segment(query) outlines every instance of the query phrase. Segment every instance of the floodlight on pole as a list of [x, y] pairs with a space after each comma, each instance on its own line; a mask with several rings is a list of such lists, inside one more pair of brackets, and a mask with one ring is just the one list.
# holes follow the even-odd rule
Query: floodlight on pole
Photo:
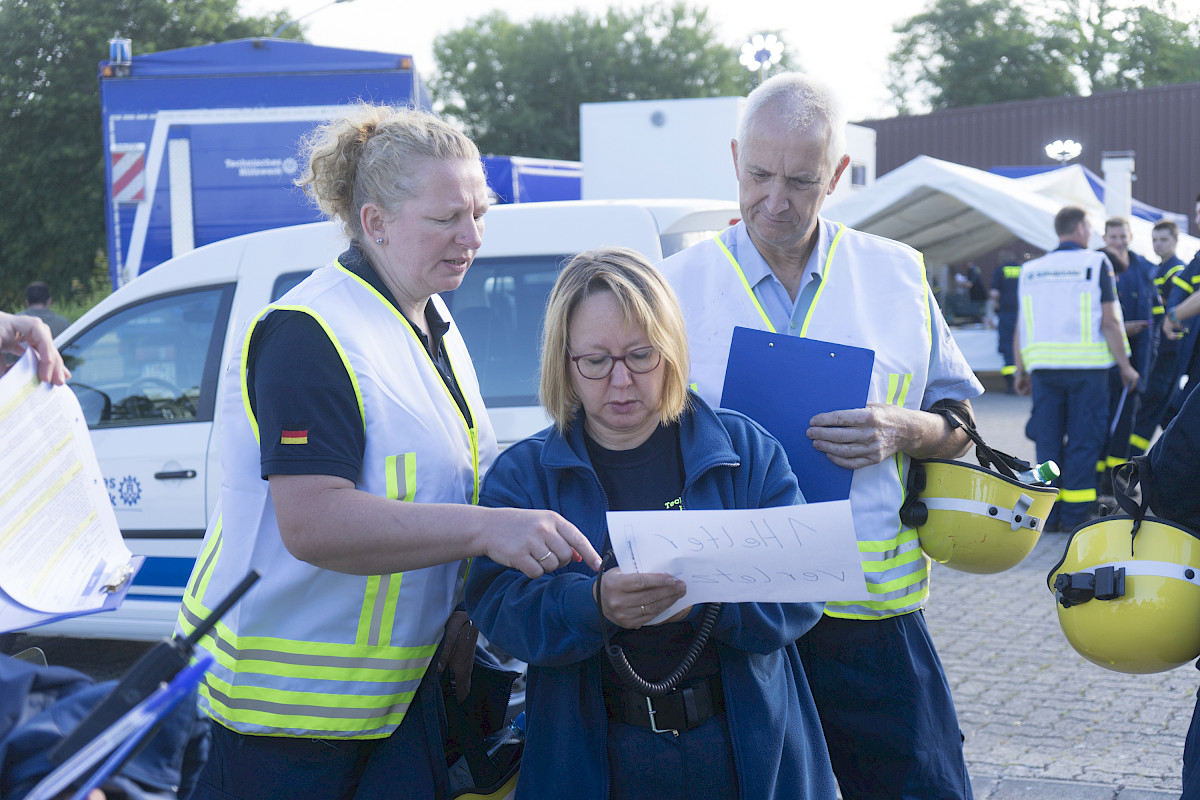
[[1048, 156], [1053, 159], [1059, 161], [1061, 166], [1065, 166], [1066, 162], [1079, 156], [1082, 151], [1082, 144], [1069, 139], [1067, 140], [1056, 140], [1045, 146], [1045, 151]]
[[314, 10], [286, 22], [281, 25], [271, 34], [271, 38], [278, 38], [283, 31], [308, 17], [334, 5], [347, 2], [351, 2], [353, 0], [332, 0], [332, 1]]
[[755, 34], [750, 41], [742, 45], [739, 62], [752, 72], [756, 71], [760, 72], [760, 83], [765, 80], [765, 73], [768, 67], [777, 64], [781, 60], [784, 48], [784, 43], [773, 34]]

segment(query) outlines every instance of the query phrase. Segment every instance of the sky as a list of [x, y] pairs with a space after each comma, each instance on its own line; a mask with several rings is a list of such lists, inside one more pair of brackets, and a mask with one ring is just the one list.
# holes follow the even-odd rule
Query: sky
[[[842, 96], [850, 120], [894, 115], [885, 85], [886, 57], [895, 45], [894, 24], [921, 12], [926, 0], [850, 0], [841, 4], [803, 0], [786, 4], [773, 0], [720, 0], [707, 5], [724, 43], [737, 48], [753, 34], [777, 29], [789, 53], [809, 73], [826, 81]], [[301, 22], [308, 40], [318, 45], [411, 54], [420, 73], [427, 76], [433, 69], [432, 44], [436, 36], [462, 27], [467, 21], [502, 7], [514, 21], [524, 21], [534, 17], [560, 17], [579, 7], [595, 17], [614, 5], [627, 10], [650, 4], [650, 0], [629, 3], [616, 0], [524, 0], [453, 0], [449, 3], [403, 0], [350, 0], [334, 5], [328, 0], [240, 0], [243, 13], [260, 14], [286, 9], [294, 18], [313, 12]], [[703, 0], [688, 0], [691, 6], [704, 6]], [[796, 9], [781, 14], [780, 8]]]
[[[898, 41], [893, 27], [924, 10], [929, 0], [843, 0], [836, 2], [801, 0], [785, 3], [775, 0], [687, 0], [690, 6], [706, 6], [725, 44], [738, 48], [754, 34], [776, 29], [790, 54], [805, 71], [827, 82], [842, 98], [849, 121], [892, 116], [896, 112], [886, 87], [887, 57]], [[595, 17], [614, 5], [626, 10], [648, 6], [653, 0], [503, 0], [451, 0], [447, 3], [405, 0], [343, 0], [335, 4], [329, 0], [240, 0], [243, 13], [262, 14], [286, 9], [293, 17], [307, 16], [301, 21], [309, 41], [319, 45], [408, 54], [413, 56], [418, 72], [427, 77], [433, 70], [432, 43], [436, 36], [464, 26], [470, 20], [502, 7], [514, 21], [525, 21], [533, 17], [560, 17], [579, 7]], [[1180, 17], [1200, 17], [1200, 0], [1173, 0]]]

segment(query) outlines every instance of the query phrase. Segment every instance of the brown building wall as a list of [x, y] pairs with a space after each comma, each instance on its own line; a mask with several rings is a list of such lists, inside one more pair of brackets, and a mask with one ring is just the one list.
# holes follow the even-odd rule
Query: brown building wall
[[[857, 123], [877, 130], [877, 175], [882, 175], [921, 154], [986, 170], [998, 166], [1036, 166], [1053, 164], [1044, 152], [1045, 145], [1059, 139], [1072, 139], [1083, 144], [1082, 156], [1068, 163], [1081, 163], [1102, 177], [1102, 152], [1135, 151], [1134, 198], [1157, 207], [1186, 215], [1191, 220], [1200, 184], [1200, 82], [1123, 92], [1109, 92], [1086, 97], [1050, 98], [957, 109]], [[1137, 243], [1142, 251], [1149, 251], [1149, 242]], [[1190, 232], [1200, 236], [1192, 220]]]

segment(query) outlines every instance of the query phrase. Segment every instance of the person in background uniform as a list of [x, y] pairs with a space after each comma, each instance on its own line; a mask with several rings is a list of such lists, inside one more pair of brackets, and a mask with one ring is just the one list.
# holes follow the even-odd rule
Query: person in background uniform
[[45, 283], [38, 281], [28, 285], [25, 290], [25, 310], [18, 313], [22, 315], [35, 316], [43, 321], [50, 327], [53, 337], [57, 338], [70, 324], [70, 320], [51, 309], [51, 294], [49, 286]]
[[[603, 651], [605, 627], [641, 677], [660, 682], [678, 668], [708, 608], [687, 606], [659, 624], [652, 621], [682, 598], [687, 584], [667, 574], [605, 571], [599, 583], [582, 566], [565, 562], [537, 579], [482, 557], [473, 564], [467, 587], [468, 607], [487, 639], [530, 665], [526, 700], [529, 724], [517, 798], [563, 797], [626, 800], [697, 800], [733, 798], [834, 800], [836, 789], [817, 714], [793, 641], [820, 618], [821, 604], [721, 603], [711, 636], [678, 688], [652, 699], [622, 679]], [[495, 507], [554, 508], [580, 527], [599, 550], [610, 548], [605, 511], [746, 508], [793, 505], [804, 501], [780, 443], [737, 411], [717, 411], [687, 390], [688, 348], [682, 314], [668, 284], [640, 254], [620, 247], [581, 252], [561, 272], [548, 302], [543, 339], [540, 396], [555, 425], [502, 452], [485, 479], [481, 502]]]
[[[70, 325], [70, 320], [56, 313], [50, 308], [51, 296], [49, 286], [43, 282], [33, 282], [26, 287], [25, 294], [25, 310], [18, 312], [16, 316], [27, 316], [39, 319], [49, 326], [52, 338], [56, 338]], [[10, 353], [4, 353], [4, 364], [12, 364], [15, 360], [15, 356]]]
[[813, 446], [839, 465], [855, 471], [849, 500], [871, 600], [827, 604], [821, 621], [796, 643], [814, 696], [841, 793], [846, 798], [968, 798], [972, 796], [953, 699], [921, 610], [927, 598], [930, 562], [919, 546], [917, 531], [899, 524], [904, 482], [911, 458], [954, 458], [966, 452], [971, 441], [931, 408], [949, 406], [970, 419], [970, 399], [983, 391], [956, 345], [929, 290], [921, 255], [904, 244], [854, 231], [818, 215], [846, 167], [844, 112], [826, 87], [797, 72], [772, 76], [749, 95], [732, 150], [742, 218], [738, 224], [659, 263], [683, 306], [692, 358], [691, 381], [707, 403], [719, 405], [735, 325], [874, 349], [875, 355], [867, 407], [829, 411], [806, 421]]
[[[1139, 412], [1130, 437], [1130, 455], [1139, 455], [1149, 449], [1150, 443], [1160, 424], [1170, 423], [1163, 419], [1177, 369], [1176, 354], [1178, 343], [1166, 335], [1161, 326], [1156, 324], [1153, 331], [1158, 340], [1154, 365], [1146, 384]], [[1176, 254], [1179, 232], [1178, 226], [1173, 220], [1161, 220], [1154, 225], [1152, 233], [1152, 246], [1160, 261], [1154, 276], [1154, 284], [1159, 299], [1164, 300], [1168, 295], [1173, 278], [1184, 269], [1185, 264]], [[1152, 309], [1156, 319], [1161, 319], [1166, 310], [1161, 304]]]
[[993, 272], [989, 292], [989, 298], [996, 315], [998, 351], [1002, 355], [1004, 362], [1002, 370], [1007, 392], [1011, 394], [1015, 392], [1014, 385], [1015, 361], [1013, 347], [1013, 333], [1015, 328], [1018, 308], [1017, 301], [1017, 290], [1021, 267], [1015, 260], [1012, 253], [1006, 252], [1001, 254], [1002, 265], [997, 266]]
[[[1200, 381], [1200, 349], [1197, 345], [1197, 340], [1200, 335], [1200, 324], [1181, 325], [1178, 320], [1187, 319], [1189, 315], [1175, 316], [1186, 302], [1188, 309], [1195, 307], [1188, 299], [1196, 296], [1200, 287], [1200, 252], [1198, 252], [1184, 270], [1175, 274], [1170, 283], [1171, 289], [1164, 303], [1165, 313], [1163, 324], [1164, 333], [1177, 343], [1176, 359], [1177, 369], [1164, 417], [1164, 424], [1181, 408], [1183, 403]], [[1195, 223], [1200, 229], [1200, 196], [1198, 194], [1195, 209]]]
[[1054, 223], [1060, 247], [1023, 265], [1019, 285], [1020, 317], [1015, 339], [1017, 393], [1033, 396], [1032, 418], [1037, 462], [1055, 461], [1061, 468], [1059, 499], [1048, 517], [1045, 530], [1071, 529], [1087, 520], [1097, 497], [1095, 467], [1103, 452], [1108, 432], [1108, 369], [1115, 363], [1119, 368], [1123, 387], [1133, 390], [1140, 376], [1130, 362], [1110, 262], [1103, 252], [1086, 250], [1092, 231], [1083, 208], [1068, 206], [1057, 212]]
[[356, 103], [343, 116], [315, 129], [305, 145], [310, 157], [300, 184], [326, 215], [342, 222], [351, 246], [333, 263], [319, 269], [248, 323], [233, 357], [221, 417], [222, 489], [180, 610], [177, 631], [190, 634], [207, 611], [254, 567], [263, 577], [197, 646], [217, 659], [200, 687], [200, 706], [212, 720], [213, 752], [193, 798], [445, 798], [449, 793], [439, 668], [454, 672], [460, 701], [469, 687], [474, 635], [465, 614], [456, 614], [469, 557], [483, 555], [537, 578], [578, 556], [594, 569], [601, 560], [577, 528], [552, 511], [477, 507], [480, 480], [498, 450], [470, 358], [439, 294], [458, 287], [481, 245], [488, 194], [478, 150], [465, 136], [426, 112]]
[[1109, 370], [1109, 435], [1103, 456], [1096, 464], [1098, 493], [1111, 496], [1111, 470], [1128, 459], [1131, 445], [1130, 437], [1138, 416], [1146, 384], [1153, 370], [1157, 348], [1157, 327], [1154, 317], [1154, 308], [1161, 306], [1153, 280], [1154, 269], [1144, 258], [1129, 249], [1131, 231], [1127, 218], [1114, 217], [1106, 220], [1103, 251], [1113, 266], [1117, 292], [1122, 314], [1125, 334], [1131, 349], [1131, 362], [1142, 378], [1136, 386], [1124, 392], [1119, 367], [1115, 366]]

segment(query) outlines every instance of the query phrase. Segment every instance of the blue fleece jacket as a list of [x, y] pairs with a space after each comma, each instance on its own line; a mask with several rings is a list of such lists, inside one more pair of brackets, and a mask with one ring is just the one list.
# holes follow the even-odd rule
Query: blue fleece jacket
[[[527, 687], [527, 738], [517, 791], [517, 798], [608, 798], [607, 721], [601, 687], [602, 631], [592, 592], [593, 572], [575, 562], [535, 581], [482, 557], [475, 559], [467, 583], [467, 605], [473, 621], [492, 643], [530, 665]], [[813, 700], [793, 641], [820, 619], [821, 604], [724, 603], [711, 638], [720, 660], [729, 731], [734, 751], [740, 797], [749, 799], [830, 800], [836, 796], [834, 779]], [[781, 445], [756, 423], [736, 412], [713, 410], [694, 394], [680, 424], [681, 453], [685, 467], [684, 509], [757, 508], [804, 502]], [[586, 452], [580, 419], [565, 438], [551, 427], [503, 451], [489, 472], [482, 488], [481, 505], [553, 509], [575, 524], [599, 550], [606, 537], [607, 501]], [[702, 611], [697, 607], [688, 620], [697, 625]]]

